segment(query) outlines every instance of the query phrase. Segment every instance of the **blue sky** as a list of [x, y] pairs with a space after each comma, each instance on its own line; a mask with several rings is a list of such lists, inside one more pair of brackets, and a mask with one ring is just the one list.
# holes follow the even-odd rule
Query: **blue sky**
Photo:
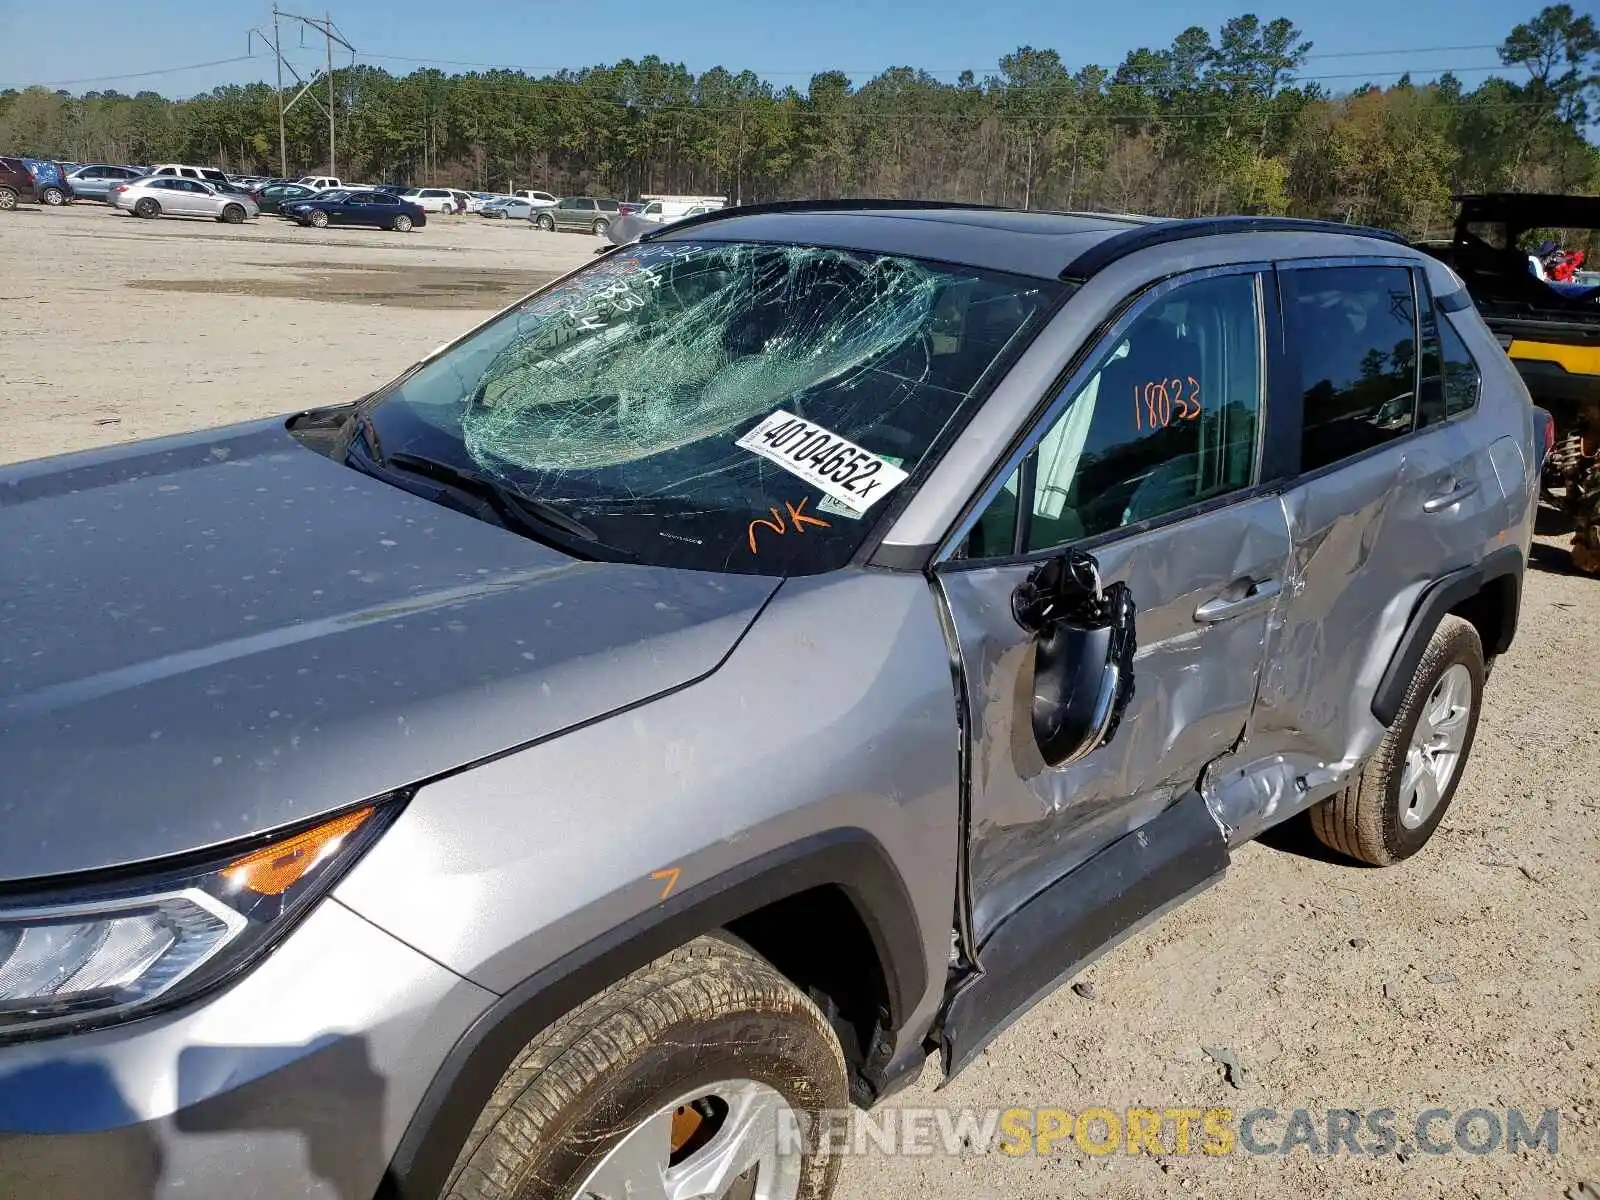
[[[1513, 25], [1537, 13], [1541, 1], [1464, 4], [1456, 0], [1344, 0], [1338, 3], [1298, 0], [1263, 9], [1240, 0], [1143, 0], [1139, 3], [1044, 3], [1039, 0], [752, 0], [733, 4], [662, 3], [646, 0], [477, 5], [435, 0], [331, 0], [334, 20], [369, 62], [402, 74], [426, 62], [461, 71], [443, 60], [518, 67], [535, 73], [657, 54], [698, 71], [717, 65], [756, 70], [779, 85], [805, 86], [812, 72], [832, 68], [850, 71], [858, 83], [888, 65], [917, 65], [951, 81], [963, 67], [982, 74], [1020, 44], [1057, 49], [1070, 65], [1114, 65], [1134, 46], [1164, 47], [1183, 28], [1197, 23], [1214, 31], [1229, 17], [1253, 9], [1265, 20], [1287, 15], [1316, 46], [1304, 72], [1333, 90], [1345, 90], [1367, 77], [1384, 84], [1408, 68], [1418, 82], [1453, 67], [1470, 88], [1498, 61], [1493, 50]], [[147, 87], [173, 97], [191, 95], [217, 84], [272, 78], [272, 58], [258, 43], [254, 60], [134, 78], [76, 82], [243, 56], [250, 26], [271, 23], [271, 1], [161, 0], [147, 5], [118, 0], [0, 0], [0, 88], [40, 83], [131, 92]], [[322, 46], [309, 38], [301, 50], [296, 35], [285, 38], [304, 71], [321, 62]], [[321, 13], [279, 0], [286, 10]]]

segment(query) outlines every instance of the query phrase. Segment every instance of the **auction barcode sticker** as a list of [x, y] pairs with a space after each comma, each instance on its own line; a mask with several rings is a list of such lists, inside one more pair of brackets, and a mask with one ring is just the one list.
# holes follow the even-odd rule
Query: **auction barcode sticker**
[[808, 420], [780, 410], [763, 419], [758, 425], [736, 441], [736, 445], [764, 457], [817, 488], [853, 512], [861, 514], [908, 477], [908, 473], [883, 458]]

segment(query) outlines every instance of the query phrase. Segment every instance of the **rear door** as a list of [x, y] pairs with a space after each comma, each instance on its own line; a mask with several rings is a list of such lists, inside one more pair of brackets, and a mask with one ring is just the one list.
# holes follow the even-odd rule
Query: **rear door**
[[1295, 540], [1292, 597], [1273, 633], [1252, 732], [1254, 757], [1280, 753], [1301, 756], [1307, 769], [1351, 763], [1370, 752], [1382, 730], [1371, 710], [1372, 694], [1422, 590], [1450, 571], [1482, 560], [1492, 510], [1502, 502], [1485, 446], [1471, 435], [1472, 405], [1458, 399], [1447, 408], [1440, 392], [1439, 331], [1422, 271], [1408, 259], [1283, 262], [1278, 268], [1287, 352], [1297, 379], [1285, 393], [1286, 422], [1297, 425], [1298, 477], [1284, 497]]
[[[961, 657], [967, 713], [970, 796], [967, 878], [972, 934], [979, 946], [1009, 915], [1111, 842], [1151, 821], [1197, 784], [1208, 762], [1226, 753], [1247, 732], [1270, 618], [1278, 609], [1292, 542], [1279, 498], [1261, 478], [1269, 269], [1242, 267], [1194, 273], [1154, 287], [1116, 323], [1055, 400], [954, 556], [936, 570]], [[1012, 618], [1011, 596], [1034, 568], [1071, 545], [1092, 551], [1106, 580], [1127, 583], [1138, 611], [1133, 698], [1110, 743], [1063, 767], [1045, 764], [1032, 731], [1034, 640]]]

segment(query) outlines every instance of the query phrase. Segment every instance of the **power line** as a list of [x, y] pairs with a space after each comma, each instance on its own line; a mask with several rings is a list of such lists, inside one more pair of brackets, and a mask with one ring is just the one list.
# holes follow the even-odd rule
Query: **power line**
[[110, 82], [139, 78], [145, 78], [249, 61], [253, 59], [253, 54], [203, 62], [123, 74], [66, 80], [39, 82], [26, 85], [32, 87], [57, 88], [93, 83]]
[[[520, 70], [527, 74], [550, 75], [569, 68], [544, 67], [532, 68], [506, 63], [410, 56], [364, 50], [360, 52], [361, 58], [415, 63], [426, 65], [454, 66], [494, 70]], [[1469, 45], [1406, 47], [1377, 50], [1314, 53], [1303, 56], [1304, 61], [1388, 56], [1411, 54], [1451, 53], [1498, 49], [1498, 44], [1474, 44]], [[976, 74], [1001, 71], [1001, 63], [957, 68], [911, 68], [932, 76], [957, 75], [969, 70]], [[817, 70], [752, 70], [748, 72], [761, 77], [809, 77], [822, 72]], [[836, 70], [850, 76], [874, 76], [906, 64], [892, 64], [868, 69], [822, 68], [823, 71]], [[1500, 63], [1492, 67], [1463, 69], [1500, 69]], [[729, 72], [736, 75], [744, 72]]]

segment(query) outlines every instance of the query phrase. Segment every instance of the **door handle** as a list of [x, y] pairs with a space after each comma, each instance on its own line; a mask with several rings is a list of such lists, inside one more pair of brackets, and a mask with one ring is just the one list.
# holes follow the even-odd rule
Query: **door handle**
[[1243, 596], [1235, 598], [1220, 596], [1202, 603], [1194, 610], [1194, 619], [1197, 623], [1210, 624], [1234, 618], [1272, 601], [1280, 593], [1281, 585], [1275, 578], [1252, 583], [1250, 590]]
[[1469, 497], [1477, 492], [1479, 485], [1475, 480], [1467, 480], [1459, 483], [1450, 491], [1429, 498], [1423, 504], [1423, 512], [1430, 514], [1440, 512]]

